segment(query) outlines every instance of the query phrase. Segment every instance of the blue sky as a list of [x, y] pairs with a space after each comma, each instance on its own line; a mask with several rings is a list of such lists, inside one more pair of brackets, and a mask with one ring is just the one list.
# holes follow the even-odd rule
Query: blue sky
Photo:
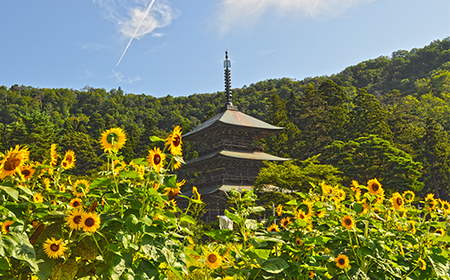
[[267, 79], [287, 77], [300, 80], [305, 78], [338, 73], [348, 66], [402, 49], [420, 48], [436, 40], [450, 36], [450, 1], [446, 0], [217, 0], [128, 0], [28, 1], [17, 0], [0, 2], [0, 84], [9, 87], [15, 84], [44, 88], [64, 88], [81, 89], [87, 86], [109, 90], [120, 87], [127, 93], [146, 94], [158, 97], [169, 95], [176, 96], [186, 96], [196, 93], [211, 93], [224, 90], [223, 73], [224, 51], [228, 50], [232, 64], [232, 88], [238, 88]]

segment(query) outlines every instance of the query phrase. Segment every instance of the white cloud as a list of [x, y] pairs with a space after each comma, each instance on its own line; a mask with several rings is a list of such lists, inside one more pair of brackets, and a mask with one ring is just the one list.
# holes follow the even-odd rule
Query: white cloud
[[[148, 34], [159, 38], [162, 34], [161, 32], [156, 33], [155, 30], [165, 27], [171, 24], [173, 20], [178, 16], [178, 12], [171, 7], [170, 3], [166, 0], [157, 0], [152, 6], [149, 12], [147, 13], [149, 4], [151, 3], [151, 0], [127, 0], [93, 0], [93, 2], [101, 8], [105, 17], [115, 22], [118, 30], [126, 39], [134, 38], [139, 39]], [[136, 35], [134, 37], [134, 32], [139, 29]]]
[[138, 76], [134, 77], [126, 77], [121, 73], [117, 71], [113, 70], [112, 71], [112, 77], [116, 78], [117, 82], [122, 83], [128, 84], [132, 84], [133, 83], [141, 80], [141, 77]]
[[244, 26], [254, 24], [263, 14], [275, 11], [282, 15], [301, 15], [312, 18], [328, 18], [338, 16], [349, 9], [360, 4], [369, 3], [376, 0], [222, 0], [219, 12], [217, 18], [221, 33], [225, 33], [235, 26]]
[[[164, 27], [169, 25], [172, 21], [174, 17], [174, 14], [170, 6], [165, 3], [158, 1], [156, 1], [152, 8], [147, 15], [146, 13], [147, 7], [143, 6], [137, 7], [133, 7], [129, 12], [128, 17], [118, 23], [119, 31], [128, 38], [131, 38], [137, 29], [139, 29], [134, 38], [139, 39], [148, 34], [152, 33], [155, 29]], [[156, 32], [155, 36], [160, 36], [160, 34]]]

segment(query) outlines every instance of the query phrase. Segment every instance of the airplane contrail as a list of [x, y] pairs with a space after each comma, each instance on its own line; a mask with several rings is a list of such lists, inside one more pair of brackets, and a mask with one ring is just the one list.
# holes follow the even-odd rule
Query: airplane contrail
[[135, 37], [137, 34], [137, 33], [142, 25], [145, 18], [147, 17], [152, 6], [155, 1], [156, 0], [152, 0], [147, 9], [139, 24], [127, 45], [119, 60], [116, 65], [116, 67], [119, 65], [126, 52], [130, 45], [132, 41]]

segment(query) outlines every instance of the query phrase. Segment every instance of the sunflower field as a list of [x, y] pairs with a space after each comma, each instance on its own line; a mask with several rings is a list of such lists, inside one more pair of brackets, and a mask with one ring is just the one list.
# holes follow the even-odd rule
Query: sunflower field
[[[258, 197], [253, 191], [239, 192], [233, 190], [228, 193], [230, 206], [225, 212], [225, 218], [234, 225], [226, 229], [207, 229], [199, 226], [198, 217], [204, 205], [199, 192], [193, 186], [192, 197], [183, 196], [179, 191], [185, 181], [178, 181], [174, 171], [183, 165], [181, 128], [177, 126], [166, 139], [151, 137], [152, 142], [164, 142], [164, 148], [149, 149], [147, 158], [139, 158], [126, 163], [120, 153], [128, 138], [120, 127], [104, 131], [99, 140], [104, 152], [105, 168], [94, 179], [71, 176], [66, 172], [78, 164], [76, 154], [70, 150], [58, 155], [56, 144], [51, 146], [46, 160], [41, 163], [30, 160], [30, 155], [26, 146], [17, 145], [0, 155], [0, 279], [266, 279], [450, 279], [449, 235], [450, 225], [450, 202], [434, 198], [432, 193], [420, 200], [413, 191], [396, 192], [387, 197], [382, 185], [375, 178], [365, 182], [353, 181], [351, 187], [332, 186], [324, 182], [319, 185], [312, 184], [308, 193], [295, 193], [296, 198], [277, 206], [274, 215], [267, 220], [261, 220], [259, 214], [266, 210], [257, 204]], [[176, 196], [188, 200], [189, 204], [182, 209], [178, 207]]]

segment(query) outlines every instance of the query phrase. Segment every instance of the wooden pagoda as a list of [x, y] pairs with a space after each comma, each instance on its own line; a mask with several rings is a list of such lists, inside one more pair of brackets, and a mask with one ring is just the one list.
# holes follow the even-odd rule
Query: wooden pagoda
[[[233, 105], [232, 100], [230, 72], [231, 64], [227, 52], [224, 63], [225, 73], [225, 83], [226, 103], [222, 111], [205, 122], [190, 132], [183, 135], [183, 141], [195, 141], [199, 145], [198, 152], [199, 156], [183, 165], [180, 170], [183, 174], [196, 173], [196, 180], [193, 185], [197, 187], [200, 194], [204, 195], [217, 193], [219, 191], [228, 191], [233, 188], [237, 190], [251, 189], [260, 169], [263, 165], [263, 161], [285, 161], [290, 159], [279, 157], [265, 153], [252, 143], [257, 140], [280, 132], [283, 128], [272, 125], [240, 112], [237, 107]], [[189, 196], [191, 194], [192, 184], [184, 194]]]

